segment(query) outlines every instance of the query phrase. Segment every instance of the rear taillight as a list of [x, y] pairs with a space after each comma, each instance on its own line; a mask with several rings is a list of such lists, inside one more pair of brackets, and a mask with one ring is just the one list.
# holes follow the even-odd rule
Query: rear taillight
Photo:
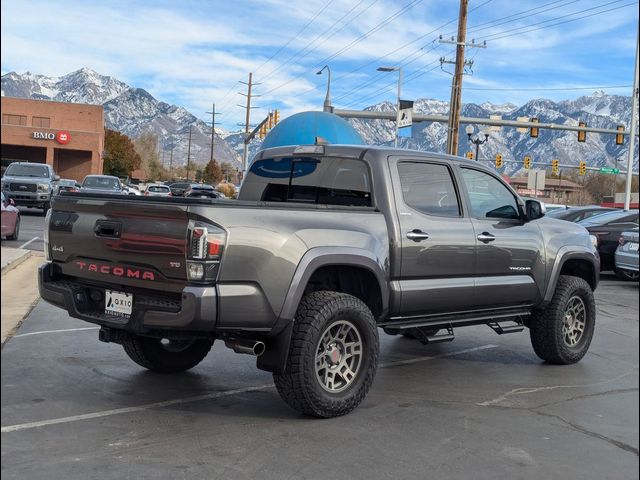
[[170, 193], [169, 191], [168, 196], [172, 197], [173, 196], [171, 192]]
[[220, 261], [223, 253], [226, 240], [226, 232], [218, 226], [201, 222], [195, 222], [191, 228], [189, 234], [189, 248], [187, 262], [187, 271], [188, 279], [193, 282], [204, 283], [209, 283], [216, 280]]
[[149, 194], [148, 190], [147, 192], [146, 190], [144, 193], [145, 196], [148, 196]]

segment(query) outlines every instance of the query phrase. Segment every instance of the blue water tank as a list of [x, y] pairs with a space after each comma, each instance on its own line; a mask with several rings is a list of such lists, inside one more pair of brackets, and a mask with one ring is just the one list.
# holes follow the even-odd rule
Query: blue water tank
[[283, 120], [269, 132], [262, 144], [263, 149], [282, 146], [314, 144], [316, 137], [321, 137], [330, 144], [364, 145], [363, 140], [356, 130], [346, 121], [336, 115], [327, 112], [309, 111], [295, 114]]

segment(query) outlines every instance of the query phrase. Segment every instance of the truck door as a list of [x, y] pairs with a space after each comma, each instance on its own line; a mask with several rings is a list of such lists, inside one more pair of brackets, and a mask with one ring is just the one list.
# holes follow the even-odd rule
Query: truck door
[[450, 312], [452, 304], [460, 311], [472, 308], [473, 304], [475, 256], [475, 237], [471, 220], [462, 213], [460, 194], [455, 185], [452, 167], [445, 161], [391, 157], [389, 161], [397, 216], [400, 228], [400, 278], [396, 279], [400, 292], [400, 316], [415, 316], [446, 311]]
[[542, 281], [545, 277], [544, 244], [541, 232], [535, 221], [525, 222], [519, 209], [517, 199], [513, 192], [497, 177], [485, 171], [471, 167], [461, 166], [459, 171], [466, 194], [469, 212], [475, 233], [477, 249], [475, 302], [477, 307], [503, 307], [533, 304], [540, 300]]

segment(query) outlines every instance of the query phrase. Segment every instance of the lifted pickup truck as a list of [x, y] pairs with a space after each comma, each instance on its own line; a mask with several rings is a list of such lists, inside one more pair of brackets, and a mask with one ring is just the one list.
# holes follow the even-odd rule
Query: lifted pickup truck
[[41, 298], [68, 311], [70, 315], [101, 326], [99, 340], [120, 343], [132, 361], [155, 372], [180, 372], [196, 366], [206, 355], [217, 338], [237, 352], [257, 355], [257, 367], [272, 372], [278, 392], [289, 405], [300, 412], [320, 417], [344, 415], [356, 407], [367, 394], [376, 373], [379, 345], [378, 330], [413, 337], [424, 343], [453, 340], [456, 327], [485, 324], [500, 334], [529, 329], [533, 348], [540, 358], [554, 364], [576, 363], [585, 355], [593, 335], [596, 312], [593, 293], [599, 279], [599, 259], [594, 244], [584, 227], [544, 217], [544, 205], [534, 200], [523, 201], [493, 170], [457, 157], [413, 151], [349, 146], [312, 145], [264, 150], [255, 157], [236, 200], [178, 199], [64, 193], [54, 199], [45, 241], [49, 261], [39, 271]]

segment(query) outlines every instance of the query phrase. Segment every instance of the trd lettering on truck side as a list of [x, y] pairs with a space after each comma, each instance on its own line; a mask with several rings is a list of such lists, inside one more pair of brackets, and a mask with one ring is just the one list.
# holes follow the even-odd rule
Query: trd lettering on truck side
[[86, 270], [86, 271], [121, 277], [155, 281], [155, 276], [153, 272], [144, 270], [126, 267], [84, 262], [80, 261], [75, 261], [80, 270]]

